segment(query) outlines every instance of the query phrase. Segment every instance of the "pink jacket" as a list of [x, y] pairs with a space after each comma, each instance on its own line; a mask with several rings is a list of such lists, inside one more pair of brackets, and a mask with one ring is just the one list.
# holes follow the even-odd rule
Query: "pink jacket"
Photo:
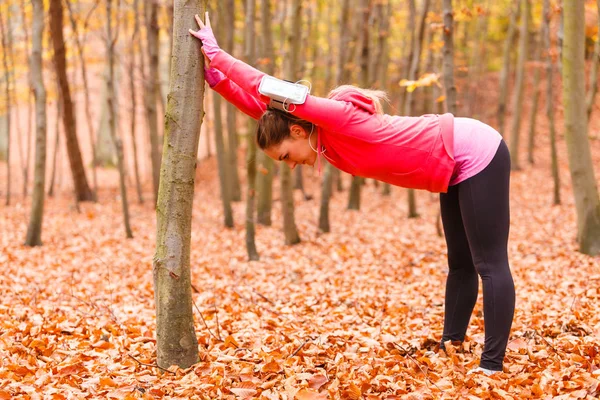
[[[455, 164], [453, 153], [453, 114], [427, 115], [419, 117], [405, 117], [376, 114], [372, 100], [352, 88], [329, 99], [309, 95], [303, 105], [290, 106], [292, 114], [316, 125], [320, 152], [335, 167], [350, 174], [375, 179], [402, 187], [428, 190], [432, 192], [446, 192]], [[221, 50], [211, 61], [211, 66], [222, 72], [226, 77], [212, 87], [227, 100], [256, 120], [265, 112], [269, 98], [258, 93], [258, 87], [264, 74]]]

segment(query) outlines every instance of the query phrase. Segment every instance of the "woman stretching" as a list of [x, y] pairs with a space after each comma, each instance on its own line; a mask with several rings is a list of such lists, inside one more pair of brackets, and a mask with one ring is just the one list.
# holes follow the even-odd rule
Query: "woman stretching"
[[189, 32], [202, 41], [206, 65], [205, 77], [211, 87], [242, 111], [258, 121], [256, 140], [258, 145], [269, 157], [286, 163], [292, 168], [299, 164], [313, 165], [323, 156], [335, 167], [350, 174], [380, 180], [394, 185], [440, 193], [441, 215], [447, 244], [449, 272], [446, 285], [444, 326], [441, 345], [446, 341], [463, 341], [478, 294], [478, 274], [483, 284], [485, 342], [479, 368], [473, 371], [488, 374], [501, 371], [512, 322], [515, 303], [514, 285], [508, 261], [507, 248], [509, 229], [509, 188], [510, 158], [507, 146], [498, 132], [481, 122], [467, 118], [455, 118], [450, 114], [415, 117], [392, 116], [382, 113], [381, 101], [386, 99], [384, 92], [361, 89], [351, 86], [339, 86], [326, 98], [308, 95], [303, 104], [291, 104], [282, 111], [267, 107], [271, 99], [259, 93], [258, 88], [265, 74], [234, 58], [218, 47], [207, 13], [205, 25], [196, 15], [201, 30]]

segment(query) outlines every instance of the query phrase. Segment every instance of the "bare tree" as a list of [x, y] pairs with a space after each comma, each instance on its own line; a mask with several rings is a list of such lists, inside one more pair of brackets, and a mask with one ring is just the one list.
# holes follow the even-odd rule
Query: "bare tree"
[[[11, 185], [10, 151], [11, 133], [11, 99], [10, 74], [8, 62], [8, 55], [9, 51], [8, 46], [8, 29], [5, 29], [2, 15], [0, 15], [0, 33], [2, 36], [2, 61], [4, 70], [5, 86], [6, 123], [7, 129], [7, 141], [6, 162], [7, 166], [6, 195], [6, 203], [7, 207], [10, 203]], [[10, 8], [8, 8], [8, 12], [10, 12]]]
[[592, 61], [592, 66], [590, 74], [590, 84], [586, 99], [587, 115], [589, 120], [592, 112], [595, 99], [598, 88], [598, 79], [600, 59], [600, 0], [597, 0], [598, 20], [598, 28], [596, 40], [594, 47], [594, 51]]
[[550, 19], [551, 19], [550, 0], [544, 0], [543, 10], [542, 34], [546, 56], [545, 64], [546, 74], [546, 115], [549, 122], [550, 136], [552, 173], [554, 185], [553, 198], [553, 202], [556, 206], [561, 203], [560, 196], [560, 177], [558, 165], [558, 158], [556, 142], [556, 131], [554, 117], [553, 90], [553, 62], [551, 54]]
[[44, 21], [45, 12], [44, 14], [43, 0], [32, 0], [33, 10], [32, 41], [32, 53], [30, 59], [31, 82], [33, 87], [35, 99], [36, 133], [36, 147], [35, 160], [34, 183], [30, 218], [25, 241], [26, 246], [39, 246], [43, 244], [41, 238], [44, 207], [45, 183], [46, 167], [46, 132], [47, 128], [46, 113], [46, 91], [44, 85], [42, 71], [42, 60]]
[[533, 80], [533, 98], [531, 111], [529, 116], [528, 143], [528, 163], [534, 164], [535, 134], [536, 132], [536, 123], [538, 112], [537, 112], [540, 94], [541, 91], [539, 87], [540, 77], [541, 73], [540, 68], [538, 65], [540, 61], [542, 44], [536, 40], [533, 57], [536, 63]]
[[525, 75], [525, 64], [528, 57], [529, 25], [530, 0], [521, 0], [521, 21], [519, 43], [519, 53], [516, 70], [516, 75], [515, 90], [513, 94], [513, 116], [511, 128], [510, 153], [511, 155], [511, 168], [514, 170], [520, 170], [519, 153], [520, 131], [521, 124], [522, 104]]
[[596, 255], [600, 253], [600, 202], [588, 136], [588, 128], [587, 113], [585, 97], [581, 95], [585, 92], [585, 48], [584, 15], [584, 8], [585, 0], [571, 0], [563, 4], [564, 20], [563, 76], [563, 94], [565, 125], [565, 136], [567, 144], [569, 163], [577, 213], [578, 232], [577, 239], [581, 253]]
[[192, 306], [190, 258], [191, 226], [196, 164], [200, 131], [204, 111], [203, 106], [204, 91], [203, 60], [200, 50], [200, 42], [188, 34], [189, 27], [195, 26], [194, 14], [204, 15], [205, 1], [174, 0], [174, 28], [173, 56], [179, 61], [172, 64], [169, 83], [170, 87], [165, 122], [165, 144], [163, 152], [160, 185], [156, 209], [157, 217], [157, 245], [153, 263], [157, 333], [157, 364], [165, 369], [174, 364], [186, 369], [198, 361], [198, 345], [194, 329]]
[[504, 132], [505, 126], [505, 120], [508, 86], [508, 82], [510, 66], [510, 58], [513, 48], [513, 44], [516, 31], [516, 26], [520, 8], [519, 4], [521, 0], [513, 0], [514, 4], [513, 9], [510, 14], [508, 29], [505, 40], [504, 45], [502, 67], [500, 75], [499, 88], [499, 93], [497, 114], [498, 126], [498, 130], [502, 136], [506, 136]]
[[158, 21], [158, 5], [157, 0], [146, 0], [144, 4], [146, 31], [146, 43], [149, 71], [145, 81], [145, 91], [144, 102], [150, 138], [151, 152], [152, 178], [155, 203], [156, 205], [157, 200], [160, 176], [161, 156], [159, 150], [159, 137], [157, 107], [157, 102], [159, 98], [158, 49], [159, 32]]

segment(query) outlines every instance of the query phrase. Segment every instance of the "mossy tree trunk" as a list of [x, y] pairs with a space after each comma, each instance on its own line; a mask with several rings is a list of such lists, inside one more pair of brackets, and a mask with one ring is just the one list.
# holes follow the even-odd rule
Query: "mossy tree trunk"
[[195, 176], [200, 129], [204, 112], [203, 103], [204, 93], [203, 58], [200, 51], [201, 43], [188, 33], [188, 28], [197, 26], [193, 15], [203, 15], [206, 7], [203, 1], [174, 0], [174, 27], [173, 60], [170, 76], [170, 87], [165, 117], [165, 136], [157, 208], [157, 245], [153, 263], [155, 298], [157, 317], [157, 364], [165, 369], [174, 364], [186, 369], [198, 361], [198, 348], [193, 319], [190, 268], [190, 245]]
[[31, 82], [33, 86], [35, 101], [36, 135], [35, 167], [34, 172], [34, 183], [32, 197], [31, 213], [25, 241], [26, 246], [39, 246], [43, 244], [41, 238], [44, 207], [45, 188], [47, 127], [46, 110], [46, 91], [44, 85], [42, 71], [42, 60], [44, 21], [45, 13], [44, 11], [43, 0], [32, 0], [33, 10], [32, 41], [32, 52], [30, 60]]
[[600, 202], [588, 136], [588, 126], [585, 94], [585, 53], [584, 12], [585, 0], [571, 0], [563, 3], [564, 21], [564, 44], [562, 60], [563, 66], [563, 95], [565, 123], [565, 136], [567, 144], [569, 163], [577, 213], [578, 233], [577, 238], [580, 251], [585, 254], [596, 255], [600, 253]]

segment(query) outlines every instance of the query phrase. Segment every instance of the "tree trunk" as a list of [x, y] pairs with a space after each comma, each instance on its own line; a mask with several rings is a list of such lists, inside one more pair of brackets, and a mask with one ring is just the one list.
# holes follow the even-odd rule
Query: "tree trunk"
[[[281, 178], [281, 195], [285, 243], [291, 245], [299, 243], [300, 239], [295, 222], [294, 209], [294, 202], [291, 175], [291, 171], [286, 163], [281, 163]], [[300, 50], [300, 41], [296, 39], [301, 36], [302, 8], [302, 0], [292, 0], [292, 15], [291, 28], [288, 33], [287, 40], [290, 51], [286, 68], [287, 69], [286, 78], [295, 82], [298, 78], [296, 74], [298, 70], [298, 57]]]
[[553, 63], [551, 53], [550, 20], [550, 0], [544, 0], [543, 7], [543, 16], [542, 33], [544, 44], [546, 51], [546, 115], [549, 122], [551, 151], [552, 169], [553, 182], [554, 182], [553, 202], [556, 206], [561, 203], [560, 196], [560, 179], [556, 141], [556, 133], [554, 117], [553, 90]]
[[26, 198], [28, 193], [28, 189], [29, 169], [31, 157], [31, 138], [32, 106], [32, 95], [34, 90], [32, 80], [31, 64], [29, 44], [30, 42], [28, 24], [25, 9], [25, 1], [21, 0], [20, 4], [21, 8], [22, 28], [24, 34], [25, 50], [27, 57], [28, 79], [28, 84], [30, 88], [27, 98], [27, 112], [26, 116], [27, 120], [27, 129], [25, 135], [26, 143], [25, 156], [21, 159], [24, 161], [23, 166], [23, 197]]
[[520, 170], [519, 153], [520, 131], [521, 126], [522, 104], [524, 87], [525, 71], [525, 64], [528, 56], [529, 26], [530, 4], [529, 0], [521, 0], [521, 22], [519, 44], [519, 54], [516, 69], [516, 78], [513, 103], [513, 117], [511, 127], [510, 154], [511, 154], [511, 168], [514, 170]]
[[46, 163], [46, 93], [43, 81], [42, 68], [42, 60], [44, 21], [45, 12], [44, 14], [43, 0], [32, 0], [33, 10], [32, 41], [32, 52], [30, 60], [31, 81], [33, 88], [35, 98], [36, 132], [36, 147], [35, 160], [34, 183], [32, 197], [32, 203], [29, 223], [25, 241], [25, 245], [30, 246], [38, 246], [42, 245], [41, 237], [44, 206]]
[[577, 211], [578, 233], [577, 238], [581, 252], [590, 255], [600, 254], [600, 203], [588, 136], [588, 124], [585, 97], [581, 95], [585, 92], [585, 52], [584, 13], [584, 0], [573, 0], [563, 3], [564, 21], [563, 79], [563, 94], [565, 125], [565, 132], [573, 190]]
[[331, 199], [333, 187], [333, 172], [334, 168], [332, 164], [328, 163], [326, 164], [322, 185], [320, 208], [319, 217], [319, 229], [324, 233], [330, 232], [329, 209], [329, 200]]
[[[109, 69], [107, 85], [108, 91], [107, 95], [109, 128], [112, 141], [116, 150], [117, 158], [117, 166], [119, 173], [119, 183], [126, 238], [133, 238], [132, 231], [130, 225], [129, 211], [125, 181], [124, 159], [122, 142], [121, 138], [117, 136], [116, 119], [114, 101], [115, 103], [114, 84], [114, 76], [115, 52], [114, 48], [118, 37], [119, 24], [116, 25], [116, 31], [113, 35], [112, 18], [112, 0], [106, 0], [107, 33], [106, 44]], [[117, 8], [116, 14], [116, 21], [119, 21], [119, 8]]]
[[135, 78], [136, 60], [135, 56], [136, 44], [138, 40], [139, 32], [139, 13], [138, 0], [134, 0], [133, 6], [134, 20], [134, 27], [131, 39], [130, 46], [129, 84], [130, 88], [131, 114], [131, 120], [130, 131], [132, 144], [133, 156], [134, 170], [136, 185], [136, 190], [138, 198], [138, 202], [142, 204], [144, 200], [141, 185], [138, 158], [138, 154], [136, 138], [136, 100], [137, 94]]
[[[419, 66], [425, 30], [426, 20], [430, 2], [429, 0], [425, 0], [424, 2], [420, 20], [419, 29], [416, 35], [414, 35], [413, 48], [411, 61], [411, 65], [408, 77], [409, 80], [416, 80], [419, 72]], [[414, 189], [408, 189], [408, 218], [415, 218], [419, 217], [417, 210], [415, 191]], [[404, 115], [408, 116], [412, 115], [414, 108], [414, 92], [407, 93], [404, 105]]]
[[[246, 244], [248, 259], [251, 261], [259, 260], [259, 256], [256, 248], [255, 239], [255, 225], [254, 221], [256, 186], [256, 142], [254, 136], [256, 129], [256, 122], [249, 118], [248, 123], [247, 148], [247, 187], [246, 210]], [[245, 31], [245, 57], [248, 64], [254, 66], [256, 62], [256, 52], [255, 15], [256, 7], [255, 0], [246, 0]]]
[[153, 264], [154, 285], [157, 316], [157, 364], [165, 369], [174, 364], [185, 369], [199, 361], [192, 309], [190, 266], [190, 249], [192, 212], [197, 155], [201, 123], [204, 115], [203, 102], [204, 93], [203, 58], [200, 50], [201, 44], [187, 32], [190, 26], [195, 26], [194, 14], [204, 15], [205, 5], [200, 1], [174, 0], [174, 31], [173, 56], [175, 60], [170, 73], [170, 87], [165, 118], [165, 145], [163, 151], [160, 185], [156, 209], [157, 215], [157, 246]]
[[65, 44], [63, 34], [63, 9], [61, 0], [50, 0], [50, 25], [54, 54], [53, 58], [60, 89], [60, 98], [63, 105], [63, 123], [67, 150], [75, 188], [76, 198], [79, 201], [93, 201], [95, 198], [88, 184], [76, 132], [76, 126], [74, 110], [69, 87], [66, 71]]
[[160, 175], [161, 156], [159, 150], [159, 132], [158, 127], [157, 104], [159, 95], [158, 52], [158, 40], [159, 36], [158, 17], [158, 5], [156, 0], [146, 0], [144, 4], [146, 27], [147, 50], [149, 70], [145, 85], [145, 93], [144, 100], [150, 137], [151, 153], [152, 177], [154, 196], [156, 205], [159, 185]]
[[53, 197], [56, 178], [57, 163], [58, 155], [60, 151], [60, 121], [62, 118], [62, 105], [60, 99], [57, 98], [56, 105], [55, 142], [53, 156], [51, 177], [48, 192], [48, 197]]
[[[237, 151], [238, 147], [236, 119], [237, 110], [235, 106], [228, 102], [226, 107], [227, 111], [227, 149], [228, 171], [230, 175], [228, 179], [230, 186], [231, 201], [241, 201], [241, 188], [237, 163]], [[224, 11], [227, 16], [224, 24], [225, 40], [223, 48], [225, 51], [232, 55], [234, 54], [235, 13], [235, 0], [224, 0]]]
[[590, 77], [590, 86], [587, 95], [586, 101], [587, 113], [588, 120], [589, 122], [593, 107], [598, 87], [598, 78], [600, 59], [600, 0], [597, 0], [598, 20], [598, 28], [596, 40], [594, 47], [594, 51], [592, 61], [592, 65]]
[[443, 18], [444, 22], [443, 35], [444, 42], [443, 53], [443, 70], [445, 93], [446, 91], [445, 99], [447, 112], [457, 115], [456, 92], [456, 88], [454, 82], [454, 51], [453, 36], [454, 28], [453, 15], [452, 0], [443, 0]]
[[[257, 162], [260, 167], [260, 173], [257, 180], [257, 193], [258, 197], [257, 202], [257, 222], [262, 225], [271, 226], [272, 198], [272, 191], [274, 163], [272, 159], [260, 151], [257, 156]], [[269, 75], [274, 75], [274, 56], [272, 30], [271, 23], [272, 17], [270, 11], [271, 0], [262, 0], [261, 9], [261, 14], [262, 42], [260, 58], [264, 60], [268, 60], [264, 66], [264, 72]]]
[[503, 52], [502, 67], [500, 74], [498, 106], [497, 112], [498, 130], [502, 136], [504, 136], [506, 108], [508, 88], [508, 82], [510, 66], [510, 58], [513, 47], [514, 38], [516, 33], [516, 26], [520, 8], [519, 5], [520, 0], [514, 0], [514, 5], [513, 10], [510, 15], [508, 30], [506, 35]]
[[540, 81], [540, 67], [538, 67], [540, 60], [541, 46], [542, 48], [541, 41], [539, 43], [535, 41], [534, 59], [536, 63], [533, 80], [533, 97], [532, 106], [530, 114], [528, 136], [528, 161], [530, 164], [534, 164], [534, 159], [535, 137], [538, 104], [540, 95], [539, 83]]
[[4, 23], [2, 15], [0, 15], [0, 33], [2, 36], [2, 61], [4, 69], [5, 87], [6, 122], [7, 141], [6, 162], [7, 175], [6, 182], [6, 206], [10, 205], [11, 183], [10, 153], [11, 123], [11, 99], [10, 76], [8, 62], [8, 57], [7, 30], [5, 30]]
[[98, 6], [99, 0], [96, 0], [89, 12], [84, 22], [83, 29], [83, 40], [79, 38], [78, 30], [76, 20], [71, 6], [71, 2], [67, 1], [65, 2], [67, 6], [71, 25], [79, 59], [84, 89], [85, 107], [85, 111], [91, 149], [93, 184], [93, 189], [94, 197], [97, 199], [98, 184], [97, 179], [97, 168], [98, 162], [96, 158], [96, 140], [93, 125], [90, 105], [89, 90], [86, 64], [84, 52], [84, 47], [81, 43], [86, 41], [85, 37], [87, 32], [87, 27], [92, 14]]
[[[359, 77], [362, 87], [367, 88], [370, 86], [369, 77], [369, 50], [370, 45], [369, 36], [369, 31], [370, 27], [368, 23], [371, 10], [370, 0], [360, 0], [359, 12], [362, 12], [362, 16], [356, 16], [357, 20], [362, 20], [361, 40], [361, 49], [359, 61], [360, 65], [360, 77]], [[360, 206], [361, 188], [362, 178], [358, 176], [353, 176], [349, 194], [348, 205], [348, 210], [359, 210]]]

